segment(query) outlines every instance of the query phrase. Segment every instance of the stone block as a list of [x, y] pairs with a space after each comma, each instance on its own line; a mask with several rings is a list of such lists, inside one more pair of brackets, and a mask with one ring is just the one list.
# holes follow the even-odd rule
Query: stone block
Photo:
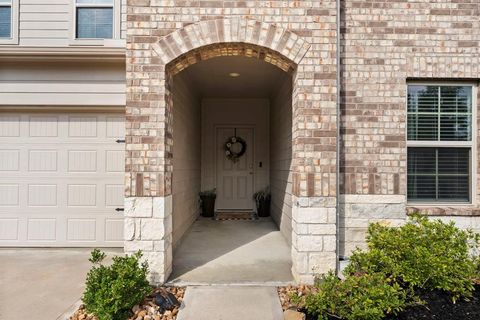
[[134, 240], [135, 236], [135, 219], [133, 218], [125, 217], [124, 220], [124, 240], [128, 241], [130, 240]]
[[326, 235], [328, 236], [323, 236], [323, 251], [331, 252], [335, 252], [336, 250], [336, 236]]
[[166, 219], [147, 218], [149, 219], [141, 219], [141, 240], [161, 240], [164, 238], [166, 229]]
[[303, 252], [299, 252], [295, 250], [292, 250], [292, 264], [295, 268], [295, 270], [299, 273], [308, 273], [309, 269], [308, 268], [308, 253]]
[[137, 251], [140, 250], [143, 252], [153, 251], [153, 241], [134, 240], [132, 241], [125, 241], [124, 244], [124, 251], [127, 253], [132, 253]]
[[335, 235], [336, 233], [336, 228], [335, 224], [308, 224], [308, 234], [319, 235]]
[[296, 241], [297, 250], [301, 252], [315, 252], [322, 251], [323, 249], [323, 236], [313, 235], [298, 235]]
[[316, 275], [324, 274], [332, 270], [334, 271], [336, 267], [336, 256], [334, 252], [323, 252], [319, 253], [309, 253], [309, 267], [313, 272]]
[[152, 197], [126, 197], [124, 201], [124, 213], [125, 217], [135, 217], [139, 218], [148, 217], [152, 217]]
[[170, 194], [169, 196], [163, 197], [153, 197], [153, 217], [158, 218], [164, 218], [170, 215], [172, 215], [172, 197]]
[[307, 223], [320, 224], [328, 222], [328, 210], [325, 208], [297, 208], [292, 210], [292, 219], [295, 221], [292, 223]]

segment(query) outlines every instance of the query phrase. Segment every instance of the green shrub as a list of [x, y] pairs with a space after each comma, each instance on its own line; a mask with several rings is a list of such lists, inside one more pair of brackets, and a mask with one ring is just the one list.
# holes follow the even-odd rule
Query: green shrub
[[317, 285], [318, 292], [308, 295], [305, 302], [305, 307], [309, 314], [316, 316], [320, 320], [326, 319], [330, 316], [343, 319], [352, 320], [375, 320], [384, 318], [387, 314], [396, 314], [405, 308], [406, 294], [398, 284], [392, 283], [381, 274], [365, 274], [349, 275], [343, 281], [339, 279], [330, 271]]
[[142, 255], [140, 251], [130, 256], [121, 256], [113, 257], [113, 263], [109, 266], [102, 265], [102, 262], [106, 255], [98, 249], [92, 251], [90, 260], [94, 265], [87, 275], [86, 286], [82, 299], [87, 312], [95, 314], [99, 320], [123, 320], [127, 318], [133, 306], [140, 303], [152, 290], [147, 279], [148, 269], [148, 264], [145, 262], [140, 264], [139, 260]]
[[411, 288], [438, 289], [451, 293], [454, 301], [460, 297], [469, 297], [474, 289], [473, 282], [477, 272], [477, 260], [470, 254], [479, 247], [479, 236], [469, 231], [459, 230], [453, 223], [444, 223], [439, 220], [430, 220], [425, 217], [414, 216], [404, 226], [397, 228], [385, 226], [377, 223], [369, 226], [367, 238], [368, 250], [364, 251], [358, 250], [354, 252], [350, 258], [350, 265], [345, 269], [346, 274], [363, 273], [381, 273], [393, 279], [402, 286]]

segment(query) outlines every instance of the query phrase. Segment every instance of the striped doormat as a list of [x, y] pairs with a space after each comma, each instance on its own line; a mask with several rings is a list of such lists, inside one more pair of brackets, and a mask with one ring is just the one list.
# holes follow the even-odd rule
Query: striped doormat
[[236, 221], [240, 220], [245, 221], [250, 221], [257, 220], [258, 218], [255, 212], [217, 212], [215, 215], [215, 220], [223, 221], [227, 221], [234, 220]]

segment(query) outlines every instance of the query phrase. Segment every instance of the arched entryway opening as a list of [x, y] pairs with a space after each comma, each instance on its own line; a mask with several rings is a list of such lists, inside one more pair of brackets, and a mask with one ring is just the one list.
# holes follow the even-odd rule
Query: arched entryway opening
[[[173, 266], [170, 281], [178, 283], [252, 283], [265, 282], [286, 283], [294, 280], [291, 272], [292, 208], [292, 78], [295, 68], [293, 63], [268, 49], [246, 44], [231, 43], [213, 45], [200, 48], [181, 57], [167, 66], [169, 95], [172, 107], [172, 228]], [[199, 218], [198, 193], [207, 190], [216, 190], [215, 218]], [[254, 193], [268, 188], [272, 195], [270, 217], [256, 219], [257, 208], [253, 197]], [[243, 154], [234, 160], [225, 152], [232, 137], [243, 142]], [[234, 146], [242, 149], [240, 144]]]
[[[299, 36], [278, 26], [241, 18], [233, 18], [197, 22], [180, 29], [148, 45], [132, 43], [127, 60], [127, 113], [126, 155], [125, 252], [142, 249], [151, 266], [153, 282], [165, 282], [172, 272], [173, 248], [177, 247], [193, 219], [191, 214], [182, 219], [176, 216], [177, 208], [183, 206], [193, 210], [197, 192], [212, 185], [217, 186], [218, 180], [202, 172], [202, 167], [210, 165], [201, 155], [206, 153], [202, 126], [203, 100], [214, 91], [222, 94], [205, 109], [212, 108], [217, 116], [225, 105], [217, 99], [240, 98], [268, 100], [268, 116], [262, 128], [268, 135], [268, 146], [261, 151], [269, 150], [265, 162], [254, 157], [251, 164], [265, 175], [258, 185], [255, 178], [251, 191], [256, 191], [264, 185], [271, 185], [273, 197], [272, 207], [287, 213], [277, 221], [289, 248], [293, 275], [298, 282], [311, 282], [315, 273], [323, 273], [335, 266], [335, 146], [336, 142], [334, 69], [320, 64], [323, 59], [331, 59]], [[222, 69], [221, 76], [229, 75], [224, 81], [217, 79], [210, 89], [200, 80], [200, 85], [191, 84], [191, 78], [196, 75], [203, 79], [214, 80], [214, 71]], [[248, 72], [258, 72], [263, 68], [274, 68], [273, 78], [258, 82], [254, 75], [248, 78]], [[230, 113], [231, 126], [225, 125], [225, 130], [243, 130], [242, 135], [249, 137], [248, 126], [233, 123], [241, 117]], [[244, 86], [231, 86], [223, 87], [231, 81], [245, 81]], [[179, 106], [195, 102], [198, 107], [182, 110]], [[214, 130], [213, 137], [221, 142], [221, 134]], [[194, 97], [178, 92], [193, 92], [199, 90]], [[234, 67], [248, 62], [242, 71]], [[282, 82], [275, 72], [280, 72], [286, 80]], [[245, 109], [244, 102], [235, 110]], [[283, 174], [277, 179], [275, 169]], [[216, 164], [221, 157], [213, 156]], [[230, 77], [234, 73], [240, 73], [239, 77]], [[175, 202], [188, 197], [189, 201]], [[185, 90], [175, 91], [183, 85]], [[270, 73], [265, 69], [262, 76]]]

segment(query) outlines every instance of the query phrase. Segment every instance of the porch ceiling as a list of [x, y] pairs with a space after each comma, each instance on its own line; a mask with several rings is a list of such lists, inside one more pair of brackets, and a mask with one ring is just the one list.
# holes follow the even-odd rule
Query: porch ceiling
[[[253, 58], [239, 57], [219, 57], [196, 63], [177, 75], [188, 81], [196, 90], [198, 94], [204, 98], [269, 98], [274, 91], [284, 78], [289, 76], [288, 74], [276, 67], [268, 63]], [[237, 73], [241, 76], [231, 78], [230, 73]]]

